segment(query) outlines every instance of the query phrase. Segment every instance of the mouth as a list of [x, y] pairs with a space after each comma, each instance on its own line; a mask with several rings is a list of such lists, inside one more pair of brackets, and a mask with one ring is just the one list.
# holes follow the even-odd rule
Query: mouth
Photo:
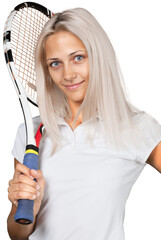
[[66, 88], [71, 90], [76, 89], [86, 80], [83, 80], [82, 82], [72, 85], [64, 85]]

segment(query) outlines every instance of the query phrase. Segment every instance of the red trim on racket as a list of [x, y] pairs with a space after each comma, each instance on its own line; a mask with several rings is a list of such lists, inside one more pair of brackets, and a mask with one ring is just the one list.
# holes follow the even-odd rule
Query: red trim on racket
[[36, 146], [39, 147], [40, 142], [42, 134], [42, 132], [43, 124], [41, 123], [36, 133], [35, 138], [36, 142]]

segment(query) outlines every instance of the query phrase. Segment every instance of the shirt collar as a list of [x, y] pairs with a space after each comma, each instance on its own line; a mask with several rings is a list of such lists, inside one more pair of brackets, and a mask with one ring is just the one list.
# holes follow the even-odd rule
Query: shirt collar
[[[62, 118], [61, 117], [58, 121], [58, 125], [68, 125], [68, 123]], [[102, 120], [102, 118], [98, 115], [96, 115], [97, 120]], [[88, 122], [88, 121], [87, 120], [87, 122]]]

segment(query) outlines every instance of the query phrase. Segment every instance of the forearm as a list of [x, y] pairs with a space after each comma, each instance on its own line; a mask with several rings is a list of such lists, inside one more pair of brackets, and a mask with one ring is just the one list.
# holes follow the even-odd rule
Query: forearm
[[29, 237], [34, 230], [36, 218], [34, 218], [34, 222], [31, 224], [27, 225], [23, 225], [16, 222], [15, 223], [14, 217], [15, 213], [13, 213], [12, 210], [8, 217], [7, 222], [7, 226], [9, 235], [12, 240], [28, 240]]
[[[8, 197], [12, 204], [12, 207], [9, 215], [7, 221], [7, 227], [9, 235], [12, 240], [28, 240], [30, 235], [32, 234], [35, 228], [36, 220], [42, 201], [44, 195], [45, 185], [45, 180], [42, 174], [41, 170], [35, 170], [27, 168], [24, 164], [20, 164], [15, 158], [15, 172], [13, 177], [14, 178], [9, 181], [8, 193]], [[19, 199], [25, 199], [34, 200], [33, 213], [34, 217], [34, 221], [32, 224], [24, 225], [15, 222], [14, 217], [17, 210], [18, 200]], [[36, 181], [32, 180], [36, 178]]]

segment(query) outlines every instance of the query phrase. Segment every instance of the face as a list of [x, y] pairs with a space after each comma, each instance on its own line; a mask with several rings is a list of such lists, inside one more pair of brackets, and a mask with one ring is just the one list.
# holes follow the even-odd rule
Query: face
[[59, 88], [64, 92], [68, 99], [71, 104], [76, 103], [81, 104], [84, 98], [88, 84], [89, 76], [89, 65], [87, 52], [85, 47], [81, 40], [76, 36], [71, 33], [63, 31], [60, 31], [48, 37], [45, 48], [46, 58], [49, 73], [52, 79]]

